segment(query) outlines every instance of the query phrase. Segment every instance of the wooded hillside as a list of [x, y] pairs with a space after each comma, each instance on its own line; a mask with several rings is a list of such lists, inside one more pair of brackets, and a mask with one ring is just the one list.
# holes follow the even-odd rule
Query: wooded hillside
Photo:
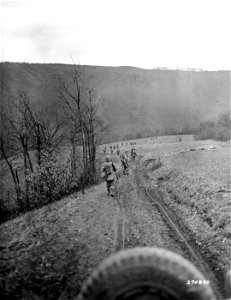
[[[198, 127], [199, 123], [212, 117], [216, 117], [220, 113], [229, 111], [230, 91], [230, 71], [194, 71], [172, 70], [163, 70], [159, 69], [147, 70], [131, 67], [111, 67], [85, 66], [84, 69], [86, 79], [89, 85], [93, 87], [105, 101], [107, 108], [107, 113], [106, 117], [110, 129], [108, 133], [108, 139], [122, 138], [131, 136], [140, 133], [148, 134], [148, 132], [164, 133], [168, 134], [175, 133], [187, 133]], [[24, 89], [28, 94], [32, 102], [40, 102], [47, 106], [51, 106], [56, 110], [59, 103], [58, 95], [55, 90], [58, 74], [65, 78], [71, 78], [73, 69], [73, 65], [55, 64], [2, 63], [0, 64], [1, 96], [1, 103], [2, 105], [12, 98], [17, 98], [19, 89]]]

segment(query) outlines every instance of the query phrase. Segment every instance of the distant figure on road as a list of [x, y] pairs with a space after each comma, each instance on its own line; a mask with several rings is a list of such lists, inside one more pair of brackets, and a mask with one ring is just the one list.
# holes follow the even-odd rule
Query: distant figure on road
[[117, 154], [119, 157], [120, 153], [120, 150], [118, 148], [117, 150]]
[[133, 149], [132, 147], [131, 151], [131, 155], [132, 161], [135, 161], [137, 155], [134, 147]]
[[101, 177], [106, 180], [106, 184], [108, 195], [112, 195], [110, 196], [113, 197], [115, 196], [115, 188], [114, 184], [115, 176], [117, 177], [117, 173], [116, 172], [117, 170], [113, 162], [112, 163], [111, 155], [110, 157], [109, 155], [105, 157], [105, 163], [103, 163], [101, 170]]
[[129, 171], [128, 167], [129, 168], [127, 156], [123, 154], [122, 155], [121, 153], [120, 158], [123, 168], [123, 175], [129, 175]]
[[125, 151], [125, 158], [127, 161], [128, 163], [129, 157], [129, 151]]

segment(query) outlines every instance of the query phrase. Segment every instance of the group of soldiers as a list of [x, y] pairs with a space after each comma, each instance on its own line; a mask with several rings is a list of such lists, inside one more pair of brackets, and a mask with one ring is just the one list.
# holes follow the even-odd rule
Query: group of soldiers
[[[112, 197], [114, 197], [115, 193], [115, 188], [114, 184], [115, 176], [118, 180], [117, 169], [115, 165], [112, 160], [111, 155], [106, 155], [105, 160], [105, 161], [102, 166], [101, 171], [101, 177], [106, 181], [106, 185], [108, 194]], [[114, 146], [114, 151], [115, 149], [118, 156], [120, 156], [120, 160], [122, 165], [123, 171], [122, 170], [123, 175], [129, 175], [129, 163], [128, 165], [129, 159], [129, 155], [128, 151], [125, 151], [125, 153], [120, 154], [120, 150], [117, 143], [117, 146]], [[135, 161], [137, 155], [134, 147], [131, 149], [131, 153], [130, 157], [131, 161]], [[110, 145], [110, 150], [112, 150], [111, 154], [113, 154], [113, 147], [111, 146]], [[107, 150], [105, 146], [104, 150], [104, 154], [106, 154]]]
[[[120, 151], [119, 146], [118, 144], [114, 145], [112, 147], [112, 144], [109, 148], [110, 154], [113, 154], [114, 152], [118, 155], [120, 155]], [[123, 141], [121, 144], [122, 148], [124, 146], [128, 146], [129, 144], [128, 142], [124, 143]], [[107, 147], [105, 146], [103, 150], [103, 153], [106, 154], [107, 152]], [[135, 146], [136, 144], [136, 142], [130, 142], [130, 146]], [[134, 147], [132, 149], [136, 150], [134, 148]]]

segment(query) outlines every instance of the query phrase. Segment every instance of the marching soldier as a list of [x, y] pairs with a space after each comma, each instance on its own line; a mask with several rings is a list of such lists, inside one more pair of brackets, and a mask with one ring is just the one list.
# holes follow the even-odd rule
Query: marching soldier
[[128, 167], [129, 169], [128, 161], [127, 157], [123, 154], [122, 155], [121, 153], [120, 158], [123, 168], [123, 175], [129, 175], [129, 172]]
[[131, 151], [131, 155], [132, 161], [135, 161], [137, 155], [134, 147], [133, 149], [132, 147]]
[[111, 156], [107, 155], [105, 159], [105, 163], [103, 163], [101, 170], [101, 176], [106, 182], [106, 184], [108, 195], [112, 195], [110, 196], [113, 197], [115, 196], [115, 187], [114, 183], [115, 177], [115, 175], [118, 180], [117, 174], [117, 170], [113, 162], [112, 161]]

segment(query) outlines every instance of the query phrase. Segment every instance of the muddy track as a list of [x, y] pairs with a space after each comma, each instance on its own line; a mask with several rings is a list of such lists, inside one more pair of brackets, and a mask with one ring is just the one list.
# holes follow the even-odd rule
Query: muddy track
[[[131, 175], [129, 176], [124, 176], [120, 181], [117, 191], [116, 199], [118, 205], [119, 211], [116, 223], [114, 225], [115, 236], [114, 243], [114, 252], [128, 248], [138, 246], [153, 246], [162, 247], [161, 242], [158, 243], [158, 238], [161, 239], [165, 236], [167, 242], [162, 244], [167, 248], [171, 245], [174, 252], [179, 252], [197, 266], [202, 273], [209, 279], [217, 299], [221, 299], [223, 298], [220, 292], [219, 283], [216, 278], [209, 265], [203, 257], [191, 239], [191, 236], [189, 232], [185, 230], [184, 224], [180, 223], [173, 211], [172, 211], [165, 205], [163, 200], [157, 190], [151, 190], [144, 185], [144, 179], [139, 169], [133, 165]], [[146, 206], [145, 214], [149, 215], [152, 220], [151, 226], [143, 227], [144, 216], [141, 223], [135, 219], [139, 218], [139, 207], [136, 206], [137, 200], [140, 201], [140, 208]], [[151, 234], [157, 238], [157, 243], [150, 240]], [[162, 220], [159, 228], [157, 221], [158, 217]], [[145, 237], [147, 229], [145, 228], [149, 228], [151, 232]], [[162, 232], [163, 227], [168, 229]], [[176, 250], [180, 248], [180, 251]]]
[[158, 190], [152, 187], [151, 190], [149, 186], [143, 186], [140, 172], [136, 167], [135, 173], [135, 177], [137, 185], [142, 189], [148, 198], [150, 202], [152, 202], [161, 213], [165, 221], [171, 230], [178, 236], [181, 247], [185, 251], [187, 259], [188, 259], [203, 273], [205, 277], [209, 279], [213, 290], [217, 299], [223, 299], [224, 297], [220, 291], [223, 290], [221, 284], [215, 274], [212, 270], [208, 262], [203, 257], [200, 251], [192, 238], [192, 234], [186, 224], [184, 224], [183, 220], [177, 216], [176, 216], [175, 212], [166, 205], [164, 200]]
[[124, 199], [122, 195], [126, 192], [122, 190], [124, 189], [123, 188], [120, 184], [118, 187], [117, 195], [116, 193], [116, 198], [119, 209], [119, 214], [117, 219], [115, 223], [114, 224], [114, 236], [113, 251], [116, 252], [122, 250], [124, 250], [125, 246], [125, 214]]
[[155, 201], [159, 209], [161, 210], [166, 221], [172, 228], [181, 238], [184, 244], [185, 248], [189, 255], [190, 259], [200, 270], [207, 278], [210, 278], [211, 284], [215, 294], [218, 299], [222, 299], [221, 293], [218, 291], [221, 290], [221, 285], [212, 270], [209, 264], [203, 257], [198, 248], [194, 242], [191, 238], [191, 233], [190, 235], [189, 230], [184, 224], [180, 224], [180, 221], [175, 216], [173, 211], [166, 206], [157, 191], [154, 191], [155, 196], [150, 195], [154, 192], [149, 191], [148, 188], [145, 188], [147, 194], [151, 201]]
[[132, 208], [131, 194], [134, 188], [132, 185], [131, 176], [124, 176], [120, 182], [117, 188], [117, 192], [116, 199], [119, 211], [116, 223], [114, 225], [114, 238], [115, 236], [114, 243], [114, 252], [115, 252], [129, 248], [139, 245], [139, 239], [136, 238], [134, 234], [134, 218], [132, 215], [133, 206]]

